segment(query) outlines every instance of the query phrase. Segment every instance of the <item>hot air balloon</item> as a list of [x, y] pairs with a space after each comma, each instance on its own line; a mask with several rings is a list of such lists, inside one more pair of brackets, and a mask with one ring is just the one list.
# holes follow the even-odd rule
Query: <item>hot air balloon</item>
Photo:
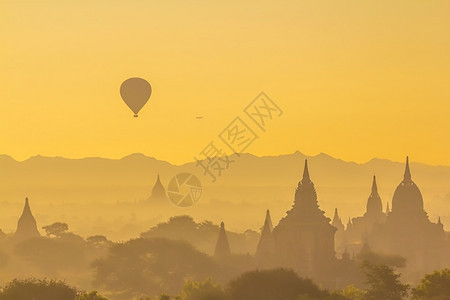
[[127, 105], [134, 113], [134, 117], [138, 117], [138, 113], [142, 108], [148, 101], [151, 95], [152, 89], [150, 84], [144, 79], [136, 77], [127, 79], [123, 82], [120, 88], [120, 93], [123, 100]]

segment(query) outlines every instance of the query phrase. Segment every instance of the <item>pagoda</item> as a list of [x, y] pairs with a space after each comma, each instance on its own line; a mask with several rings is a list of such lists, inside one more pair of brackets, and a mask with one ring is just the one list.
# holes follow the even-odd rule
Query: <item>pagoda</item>
[[33, 238], [41, 236], [37, 228], [36, 220], [35, 219], [31, 211], [28, 198], [26, 198], [24, 208], [21, 216], [18, 221], [17, 229], [15, 233], [14, 237], [21, 240]]

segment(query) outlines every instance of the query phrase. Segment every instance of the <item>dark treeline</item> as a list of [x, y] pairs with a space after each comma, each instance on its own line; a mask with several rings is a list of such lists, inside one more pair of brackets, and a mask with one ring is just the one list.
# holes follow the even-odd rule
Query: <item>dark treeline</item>
[[[60, 281], [31, 279], [15, 279], [2, 287], [0, 299], [47, 299], [119, 299], [176, 299], [205, 300], [298, 299], [402, 299], [410, 297], [414, 299], [450, 299], [450, 271], [446, 269], [426, 275], [419, 284], [411, 285], [401, 283], [400, 270], [408, 263], [401, 256], [376, 253], [367, 245], [340, 270], [342, 282], [334, 289], [323, 290], [322, 284], [302, 277], [288, 268], [259, 269], [255, 255], [231, 254], [219, 257], [208, 254], [217, 239], [220, 227], [209, 222], [196, 223], [190, 216], [178, 216], [159, 224], [142, 234], [140, 238], [118, 243], [111, 242], [104, 236], [91, 236], [86, 239], [69, 231], [68, 224], [59, 222], [43, 227], [46, 235], [22, 240], [6, 235], [1, 236], [0, 267], [4, 273], [19, 274], [11, 278], [27, 278], [31, 275], [37, 278], [63, 278], [85, 290], [98, 290], [102, 295], [96, 292], [83, 292]], [[226, 232], [232, 241], [244, 243], [255, 240], [252, 234], [241, 234]]]
[[[166, 222], [160, 223], [141, 234], [139, 238], [117, 243], [100, 234], [84, 238], [70, 231], [67, 223], [58, 222], [42, 227], [46, 236], [40, 235], [27, 199], [24, 211], [18, 223], [18, 229], [14, 235], [0, 234], [0, 267], [4, 282], [16, 278], [3, 286], [0, 292], [0, 299], [31, 300], [75, 299], [146, 300], [250, 300], [352, 299], [405, 299], [409, 297], [416, 299], [449, 299], [450, 272], [446, 269], [426, 275], [420, 283], [403, 283], [400, 274], [409, 262], [402, 256], [373, 251], [367, 243], [363, 244], [360, 251], [352, 256], [345, 250], [341, 259], [320, 262], [331, 276], [322, 280], [298, 272], [293, 264], [286, 266], [274, 266], [272, 261], [262, 252], [250, 253], [250, 249], [271, 250], [270, 239], [264, 241], [264, 234], [271, 233], [272, 225], [268, 211], [261, 235], [253, 230], [240, 233], [226, 231], [223, 222], [220, 227], [208, 221], [197, 223], [189, 216], [172, 217]], [[304, 259], [302, 268], [308, 269], [308, 260]], [[59, 279], [66, 280], [78, 288], [69, 285]], [[37, 279], [35, 278], [54, 278], [58, 280]]]
[[[407, 299], [450, 299], [450, 271], [446, 269], [427, 274], [419, 284], [409, 285], [401, 282], [400, 271], [407, 263], [403, 257], [373, 252], [367, 244], [340, 272], [345, 283], [334, 289], [323, 289], [321, 283], [302, 277], [288, 268], [258, 269], [255, 255], [231, 254], [219, 257], [208, 254], [217, 239], [220, 227], [209, 222], [196, 223], [190, 216], [179, 216], [159, 224], [142, 234], [140, 238], [118, 243], [111, 242], [104, 236], [91, 236], [85, 239], [69, 231], [68, 224], [59, 222], [43, 227], [46, 235], [22, 240], [6, 235], [1, 236], [0, 267], [19, 278], [26, 278], [31, 275], [37, 278], [63, 278], [83, 289], [77, 289], [61, 281], [41, 279], [16, 279], [4, 285], [1, 290], [0, 299], [46, 300], [59, 299], [93, 299], [116, 299], [209, 300], [294, 299]], [[252, 234], [228, 233], [234, 243], [254, 241]], [[84, 292], [84, 289], [101, 291]]]
[[[373, 265], [366, 261], [361, 265], [364, 269], [367, 287], [361, 290], [352, 285], [347, 288], [330, 292], [321, 288], [309, 279], [301, 278], [293, 271], [284, 269], [258, 270], [247, 272], [233, 279], [224, 287], [209, 278], [202, 281], [189, 280], [185, 282], [179, 294], [175, 296], [164, 294], [157, 296], [144, 296], [129, 298], [127, 299], [152, 300], [274, 300], [278, 299], [289, 300], [377, 300], [381, 299], [392, 300], [410, 299], [419, 300], [443, 300], [450, 299], [450, 270], [446, 269], [428, 274], [424, 277], [419, 285], [411, 289], [409, 285], [400, 281], [400, 274], [395, 272], [393, 268], [386, 265]], [[14, 280], [2, 288], [0, 292], [0, 300], [109, 300], [96, 291], [86, 292], [80, 291], [62, 281], [33, 279]]]

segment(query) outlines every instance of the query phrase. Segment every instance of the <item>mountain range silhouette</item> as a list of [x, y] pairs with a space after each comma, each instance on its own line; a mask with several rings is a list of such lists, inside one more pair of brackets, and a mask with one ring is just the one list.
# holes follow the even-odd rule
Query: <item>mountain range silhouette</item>
[[[26, 196], [31, 197], [36, 206], [42, 203], [48, 204], [100, 202], [106, 204], [114, 204], [128, 202], [137, 203], [149, 197], [158, 174], [165, 188], [171, 178], [180, 172], [188, 172], [197, 176], [204, 187], [202, 197], [192, 210], [194, 217], [196, 210], [205, 205], [214, 205], [214, 207], [233, 207], [237, 214], [246, 209], [256, 210], [254, 216], [263, 215], [267, 208], [272, 210], [274, 220], [280, 219], [292, 204], [292, 194], [300, 178], [304, 159], [309, 159], [311, 177], [315, 183], [321, 205], [327, 216], [331, 218], [337, 206], [343, 219], [360, 215], [365, 211], [367, 198], [371, 190], [373, 175], [377, 176], [378, 189], [384, 206], [391, 201], [395, 188], [401, 180], [404, 172], [404, 163], [375, 158], [365, 163], [347, 162], [322, 153], [315, 156], [308, 156], [298, 152], [286, 155], [257, 157], [251, 154], [242, 154], [231, 158], [235, 161], [226, 169], [214, 184], [194, 162], [178, 165], [141, 154], [132, 154], [120, 159], [93, 158], [73, 159], [54, 157], [35, 156], [19, 162], [7, 155], [0, 155], [0, 203], [17, 203], [18, 208]], [[433, 166], [414, 162], [413, 156], [411, 162], [415, 179], [423, 194], [425, 208], [433, 222], [440, 215], [445, 227], [450, 225], [450, 166]], [[191, 211], [174, 211], [173, 215], [191, 213]], [[259, 226], [262, 221], [255, 220], [250, 223]], [[211, 219], [215, 216], [215, 212], [210, 210]], [[204, 219], [210, 219], [207, 215], [200, 215]]]

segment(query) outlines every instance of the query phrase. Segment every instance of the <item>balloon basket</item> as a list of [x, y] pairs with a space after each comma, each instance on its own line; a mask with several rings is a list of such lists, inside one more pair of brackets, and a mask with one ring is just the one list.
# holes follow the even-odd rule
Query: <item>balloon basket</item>
[[134, 117], [137, 118], [138, 116], [138, 114], [134, 114]]

